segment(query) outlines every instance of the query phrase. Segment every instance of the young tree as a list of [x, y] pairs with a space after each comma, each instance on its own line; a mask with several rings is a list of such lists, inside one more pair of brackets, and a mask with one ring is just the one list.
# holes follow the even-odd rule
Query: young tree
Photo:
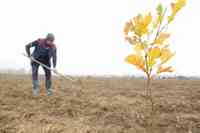
[[152, 91], [150, 87], [151, 81], [152, 80], [154, 76], [152, 75], [158, 75], [162, 73], [171, 72], [175, 71], [174, 70], [171, 66], [167, 66], [168, 61], [175, 55], [175, 53], [171, 51], [169, 46], [170, 46], [168, 41], [170, 36], [170, 34], [167, 30], [169, 25], [174, 19], [177, 13], [185, 6], [186, 2], [186, 0], [176, 0], [175, 2], [171, 3], [171, 14], [167, 15], [168, 11], [166, 7], [165, 7], [161, 4], [158, 5], [156, 9], [156, 13], [154, 17], [153, 18], [153, 13], [150, 12], [145, 14], [146, 15], [139, 14], [131, 19], [127, 22], [126, 23], [124, 28], [125, 40], [128, 41], [133, 48], [133, 52], [132, 54], [127, 56], [125, 60], [128, 63], [134, 65], [137, 69], [142, 70], [145, 74], [147, 78], [146, 95], [149, 100], [150, 100], [151, 104], [151, 111], [152, 117], [151, 128], [153, 124], [154, 104], [154, 103], [152, 95]]
[[171, 13], [168, 17], [167, 14], [167, 8], [166, 8], [161, 4], [158, 5], [156, 9], [157, 13], [154, 18], [151, 12], [150, 12], [145, 15], [139, 14], [135, 17], [127, 22], [126, 23], [124, 28], [125, 40], [129, 42], [133, 47], [133, 54], [129, 55], [125, 60], [127, 62], [135, 66], [146, 74], [147, 78], [147, 86], [146, 90], [147, 96], [151, 95], [151, 91], [150, 86], [151, 80], [153, 77], [153, 75], [158, 75], [165, 72], [172, 72], [174, 71], [172, 67], [170, 66], [166, 66], [166, 64], [175, 54], [175, 53], [171, 51], [169, 46], [168, 40], [171, 34], [167, 32], [167, 29], [169, 25], [174, 19], [177, 13], [185, 6], [186, 2], [186, 0], [177, 0], [176, 2], [172, 3], [171, 4]]

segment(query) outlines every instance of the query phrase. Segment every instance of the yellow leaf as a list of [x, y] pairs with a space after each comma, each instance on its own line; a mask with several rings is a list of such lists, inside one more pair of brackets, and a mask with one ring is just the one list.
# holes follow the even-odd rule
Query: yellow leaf
[[132, 32], [134, 27], [132, 21], [128, 22], [127, 22], [124, 27], [124, 32], [125, 36], [128, 36], [128, 34], [131, 30]]
[[163, 68], [164, 67], [160, 66], [157, 72], [159, 75], [159, 73], [168, 72], [174, 72], [174, 70], [171, 66]]
[[134, 17], [135, 29], [134, 31], [136, 35], [141, 36], [142, 36], [142, 32], [141, 31], [142, 25], [141, 25], [143, 17], [142, 19], [142, 15], [137, 15], [139, 16]]
[[150, 13], [146, 15], [144, 21], [144, 27], [148, 27], [148, 26], [151, 22], [152, 21], [152, 17], [151, 13]]
[[176, 2], [171, 4], [172, 12], [172, 13], [168, 18], [168, 22], [174, 21], [173, 20], [178, 11], [180, 11], [182, 7], [184, 7], [186, 4], [186, 0], [179, 0]]
[[150, 12], [149, 14], [148, 14], [145, 16], [143, 16], [139, 14], [138, 16], [134, 17], [135, 29], [134, 27], [135, 34], [139, 35], [137, 36], [142, 36], [144, 34], [148, 33], [148, 27], [152, 20], [152, 17]]
[[170, 22], [174, 20], [175, 15], [172, 15], [168, 16], [168, 22]]
[[133, 36], [134, 37], [125, 37], [125, 40], [129, 42], [131, 45], [134, 45], [138, 43], [138, 41], [137, 37]]
[[151, 70], [152, 68], [156, 63], [156, 60], [155, 59], [160, 57], [161, 55], [161, 51], [159, 47], [153, 47], [155, 48], [151, 48], [149, 51], [148, 56], [149, 57], [148, 60], [148, 65]]
[[159, 47], [155, 47], [151, 49], [150, 48], [149, 55], [150, 60], [151, 59], [155, 59], [160, 57], [161, 55], [161, 51]]
[[135, 52], [139, 54], [143, 51], [144, 51], [145, 47], [146, 47], [146, 45], [141, 43], [137, 43], [134, 48]]
[[162, 64], [166, 63], [167, 61], [171, 59], [174, 55], [175, 54], [171, 52], [169, 48], [164, 48], [161, 50], [161, 54], [160, 59]]
[[124, 60], [128, 63], [134, 65], [139, 69], [143, 70], [144, 72], [145, 70], [145, 63], [142, 57], [143, 56], [134, 55], [130, 55]]
[[168, 33], [160, 33], [160, 34], [155, 41], [155, 44], [163, 44], [164, 41], [169, 38], [170, 34]]

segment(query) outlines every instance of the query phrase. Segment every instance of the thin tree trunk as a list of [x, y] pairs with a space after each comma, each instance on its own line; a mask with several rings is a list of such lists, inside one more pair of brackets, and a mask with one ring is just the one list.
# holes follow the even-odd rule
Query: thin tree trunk
[[152, 133], [153, 133], [154, 125], [154, 116], [155, 112], [154, 107], [154, 103], [153, 99], [152, 90], [150, 86], [151, 86], [151, 78], [148, 74], [147, 79], [147, 85], [148, 95], [148, 99], [150, 102], [151, 106], [150, 115], [150, 119], [149, 132]]

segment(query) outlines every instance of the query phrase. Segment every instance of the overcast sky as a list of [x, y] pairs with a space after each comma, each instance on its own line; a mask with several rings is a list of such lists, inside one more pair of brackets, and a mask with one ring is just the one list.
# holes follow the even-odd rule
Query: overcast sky
[[[139, 13], [144, 13], [147, 11], [155, 10], [156, 5], [160, 2], [164, 2], [168, 6], [173, 0], [88, 0], [0, 0], [0, 36], [1, 40], [0, 65], [0, 69], [16, 69], [25, 68], [26, 70], [30, 70], [29, 61], [20, 54], [24, 52], [24, 46], [28, 43], [39, 38], [45, 37], [48, 32], [54, 33], [56, 37], [56, 41], [55, 42], [58, 48], [58, 65], [57, 69], [62, 72], [68, 74], [79, 74], [83, 75], [98, 74], [102, 75], [109, 74], [119, 75], [130, 74], [141, 75], [142, 73], [134, 68], [134, 67], [124, 62], [124, 58], [133, 51], [131, 48], [125, 41], [124, 43], [123, 29], [125, 22]], [[170, 29], [169, 29], [172, 33], [170, 40], [173, 50], [176, 51], [176, 55], [173, 59], [172, 64], [177, 71], [173, 74], [194, 75], [200, 75], [200, 45], [199, 38], [200, 20], [199, 9], [200, 1], [198, 0], [188, 0], [187, 5], [177, 16]]]

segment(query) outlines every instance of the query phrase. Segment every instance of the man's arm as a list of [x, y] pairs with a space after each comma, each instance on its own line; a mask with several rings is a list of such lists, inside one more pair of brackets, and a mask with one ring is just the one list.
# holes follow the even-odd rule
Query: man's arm
[[53, 49], [53, 67], [56, 68], [57, 62], [57, 48], [55, 46]]
[[39, 43], [36, 41], [34, 41], [26, 45], [25, 46], [25, 50], [26, 52], [29, 57], [31, 56], [30, 49], [30, 48], [35, 46]]

